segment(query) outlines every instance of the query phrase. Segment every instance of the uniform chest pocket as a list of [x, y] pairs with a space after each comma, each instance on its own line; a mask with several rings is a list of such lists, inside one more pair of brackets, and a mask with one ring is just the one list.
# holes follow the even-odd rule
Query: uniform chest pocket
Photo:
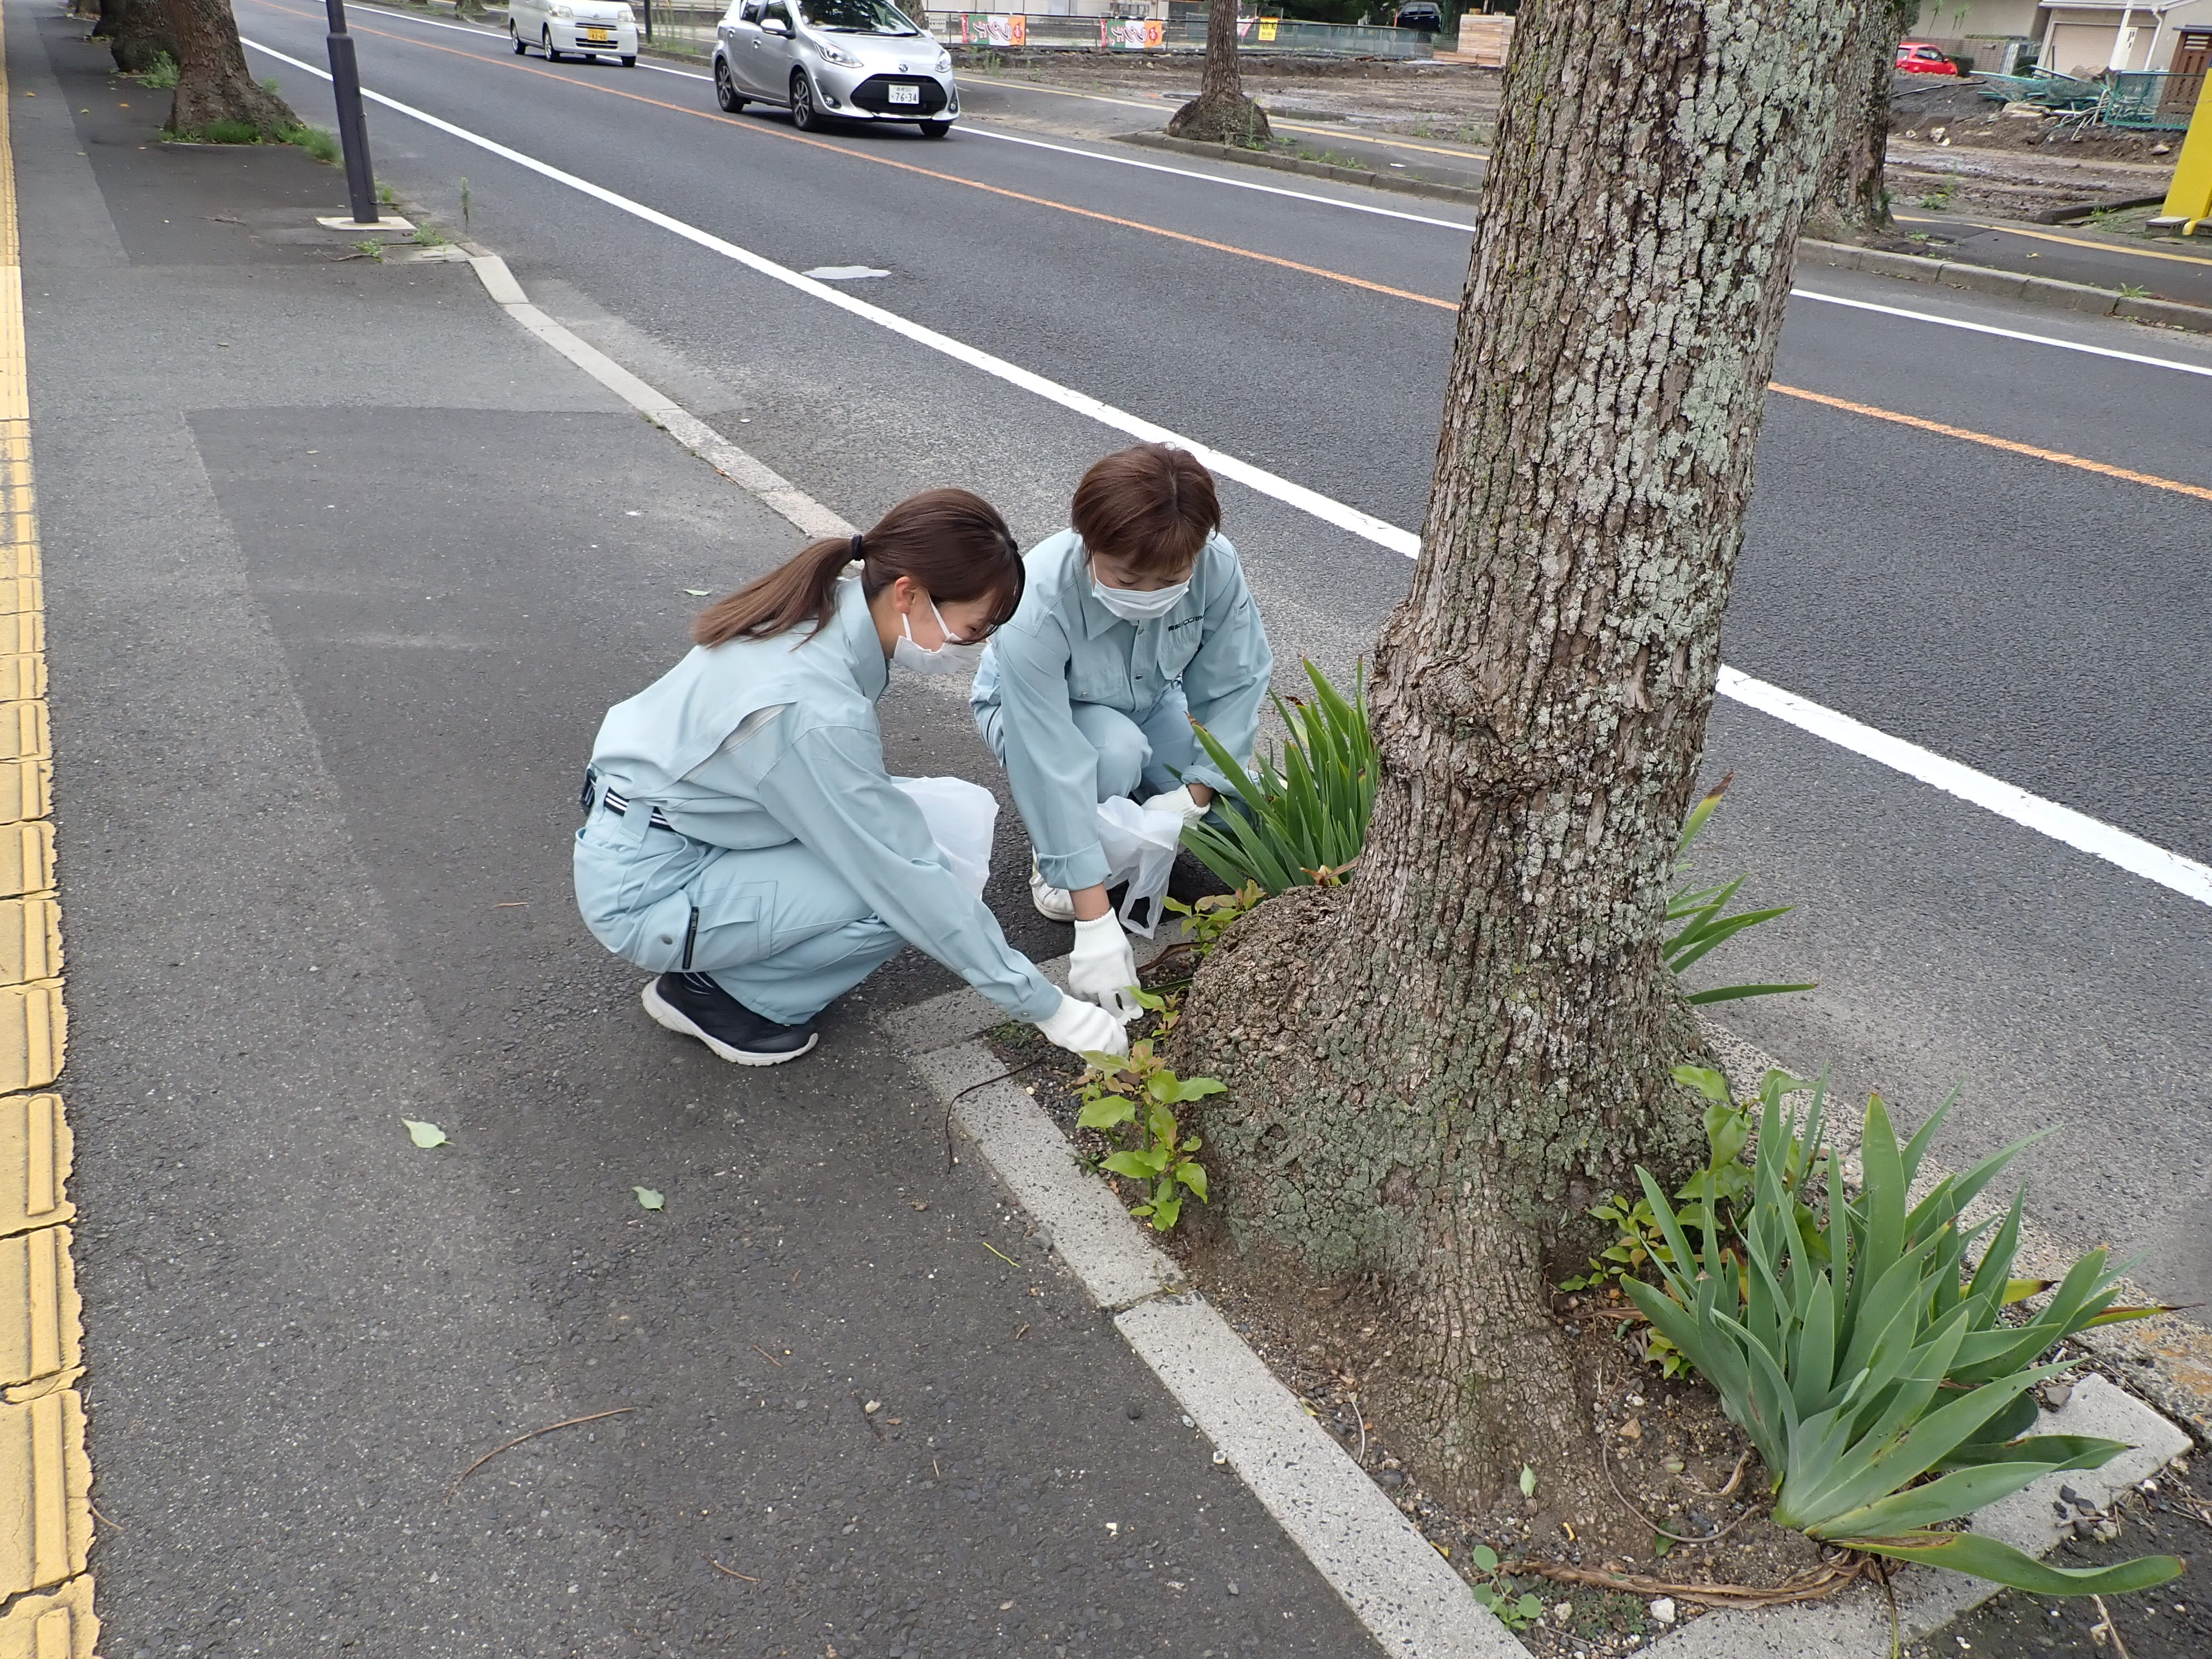
[[1114, 642], [1110, 637], [1104, 643], [1120, 646], [1107, 652], [1089, 652], [1078, 656], [1069, 665], [1069, 689], [1073, 701], [1127, 708], [1131, 705], [1132, 688], [1125, 642]]
[[1161, 630], [1157, 658], [1162, 679], [1170, 683], [1179, 683], [1202, 641], [1203, 617], [1194, 617], [1168, 624]]

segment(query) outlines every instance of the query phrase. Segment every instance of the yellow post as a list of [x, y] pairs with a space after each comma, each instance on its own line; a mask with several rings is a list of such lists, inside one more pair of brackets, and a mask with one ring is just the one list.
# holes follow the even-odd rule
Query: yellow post
[[2184, 140], [2160, 216], [2151, 222], [2156, 226], [2179, 225], [2182, 235], [2194, 234], [2199, 224], [2212, 216], [2212, 72], [2207, 73], [2193, 111], [2191, 124]]

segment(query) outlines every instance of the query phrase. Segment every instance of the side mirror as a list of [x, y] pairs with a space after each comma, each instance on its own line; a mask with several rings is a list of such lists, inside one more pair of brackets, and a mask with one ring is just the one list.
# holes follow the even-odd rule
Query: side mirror
[[781, 17], [769, 17], [763, 19], [760, 26], [763, 33], [789, 39], [793, 32], [790, 24]]

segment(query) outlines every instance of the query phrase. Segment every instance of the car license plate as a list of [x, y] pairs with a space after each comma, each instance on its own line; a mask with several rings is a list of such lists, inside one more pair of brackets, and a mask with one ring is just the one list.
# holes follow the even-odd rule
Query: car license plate
[[593, 27], [584, 30], [585, 36], [587, 40], [593, 43], [611, 43], [613, 39], [613, 32], [607, 28]]
[[920, 86], [892, 84], [888, 89], [889, 101], [894, 105], [910, 105], [918, 106], [921, 101], [921, 89]]

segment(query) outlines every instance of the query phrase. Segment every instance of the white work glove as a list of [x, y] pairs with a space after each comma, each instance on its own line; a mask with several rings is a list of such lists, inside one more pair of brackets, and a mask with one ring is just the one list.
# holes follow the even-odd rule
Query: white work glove
[[1185, 785], [1174, 791], [1153, 797], [1144, 804], [1146, 811], [1173, 812], [1178, 815], [1186, 827], [1203, 818], [1210, 809], [1210, 805], [1202, 805], [1194, 799], [1188, 786]]
[[1065, 994], [1052, 1016], [1036, 1023], [1037, 1028], [1052, 1043], [1079, 1056], [1088, 1052], [1103, 1051], [1121, 1057], [1128, 1054], [1128, 1040], [1121, 1021], [1097, 1005]]
[[1128, 988], [1137, 985], [1139, 976], [1133, 950], [1119, 921], [1110, 913], [1092, 921], [1076, 921], [1074, 946], [1069, 960], [1068, 985], [1072, 994], [1098, 1005], [1121, 1021], [1127, 1022], [1142, 1012]]

